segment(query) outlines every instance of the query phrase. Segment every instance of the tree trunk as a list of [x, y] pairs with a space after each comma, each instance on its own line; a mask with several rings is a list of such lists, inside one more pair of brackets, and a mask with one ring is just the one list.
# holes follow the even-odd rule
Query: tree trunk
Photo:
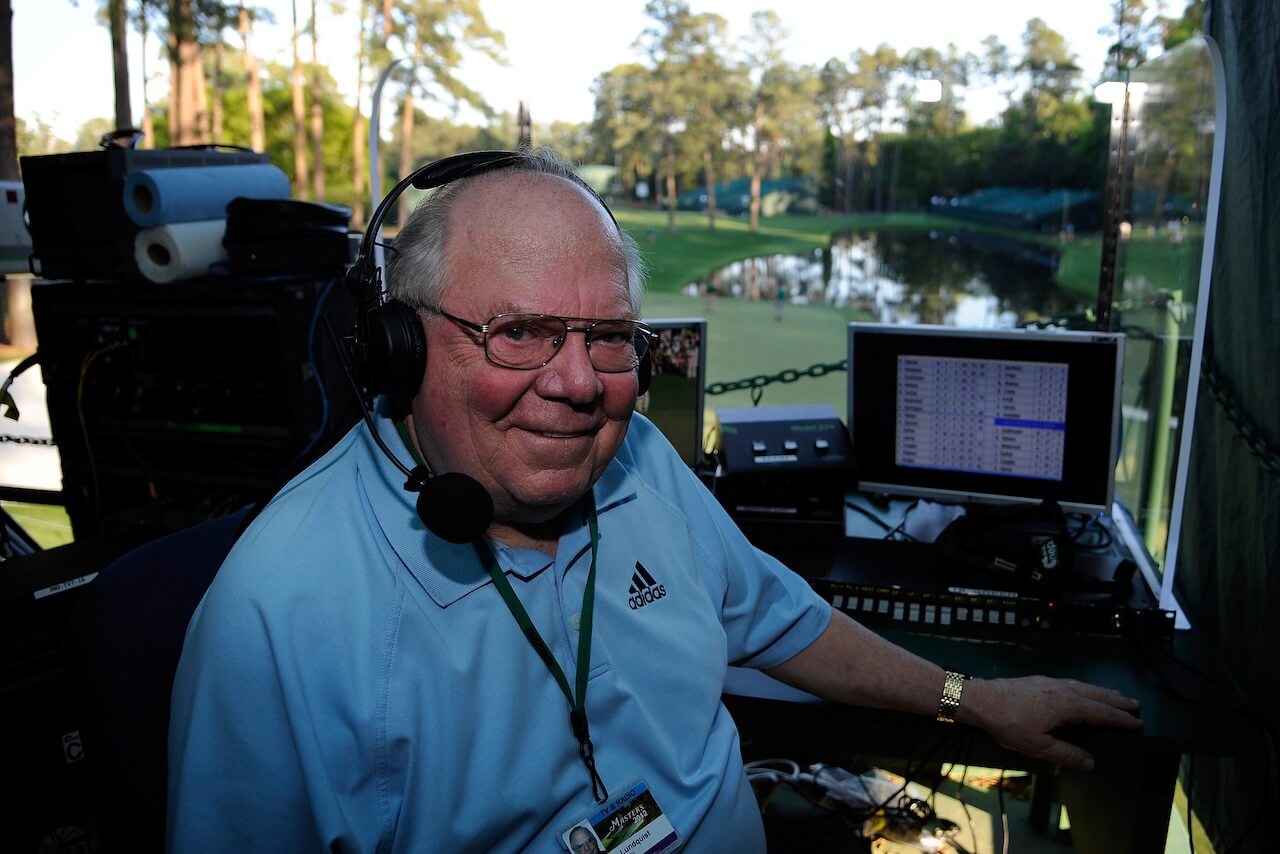
[[303, 73], [299, 64], [298, 48], [297, 3], [293, 0], [292, 63], [291, 83], [292, 87], [292, 111], [294, 123], [294, 155], [295, 159], [294, 182], [295, 191], [301, 199], [309, 198], [309, 176], [305, 119], [304, 86]]
[[325, 176], [323, 152], [324, 125], [322, 103], [321, 69], [318, 60], [318, 23], [316, 13], [316, 0], [311, 0], [311, 129], [312, 145], [313, 191], [315, 200], [323, 200], [325, 196]]
[[877, 134], [875, 145], [876, 158], [875, 169], [875, 178], [873, 202], [873, 210], [876, 214], [882, 212], [883, 167], [884, 156], [882, 138]]
[[211, 139], [215, 142], [222, 142], [224, 134], [223, 123], [223, 101], [224, 97], [223, 86], [224, 48], [220, 28], [214, 46], [214, 62], [212, 88], [213, 92]]
[[189, 115], [186, 123], [190, 129], [187, 144], [201, 144], [210, 142], [209, 129], [209, 107], [200, 45], [194, 38], [182, 45], [181, 60], [185, 70], [183, 77], [187, 88], [186, 101], [189, 106]]
[[177, 36], [171, 29], [166, 38], [166, 45], [169, 62], [169, 88], [167, 100], [167, 105], [169, 121], [168, 134], [168, 145], [174, 145], [177, 137], [178, 127], [178, 114], [180, 101], [179, 94], [181, 87], [181, 71], [177, 58]]
[[761, 139], [764, 115], [763, 103], [757, 103], [754, 109], [753, 122], [753, 151], [751, 163], [749, 213], [749, 227], [751, 232], [758, 232], [761, 208], [761, 189], [764, 154]]
[[364, 211], [363, 196], [365, 191], [364, 174], [366, 157], [365, 138], [367, 131], [361, 106], [363, 89], [363, 82], [367, 44], [365, 33], [368, 5], [367, 0], [359, 0], [359, 47], [357, 57], [357, 76], [355, 112], [353, 126], [353, 186], [352, 225], [357, 229], [364, 229]]
[[677, 232], [676, 219], [676, 211], [677, 203], [676, 192], [675, 161], [674, 144], [669, 134], [665, 140], [666, 151], [665, 162], [666, 202], [668, 214], [668, 221], [667, 228], [668, 232], [673, 234]]
[[[0, 180], [17, 181], [19, 177], [14, 109], [12, 30], [12, 10], [10, 0], [0, 0]], [[9, 276], [5, 284], [6, 290], [0, 333], [0, 343], [7, 344], [22, 353], [35, 352], [37, 345], [34, 322], [30, 299], [31, 280], [29, 276]]]
[[250, 47], [251, 17], [242, 2], [239, 9], [239, 29], [243, 44], [246, 81], [247, 105], [250, 124], [250, 144], [254, 151], [261, 152], [265, 151], [265, 127], [261, 79], [258, 62]]
[[12, 41], [12, 10], [10, 0], [0, 0], [0, 180], [14, 181], [20, 180], [16, 135], [16, 122], [14, 114], [13, 60]]
[[896, 195], [899, 177], [900, 158], [902, 145], [902, 140], [900, 139], [894, 142], [891, 170], [888, 204], [888, 212], [891, 213], [897, 209], [897, 202]]
[[[414, 97], [413, 92], [414, 80], [411, 74], [406, 86], [406, 92], [402, 107], [401, 126], [401, 145], [397, 180], [410, 173], [413, 164], [411, 144], [415, 120], [414, 111]], [[398, 225], [402, 226], [407, 219], [410, 209], [409, 199], [403, 193], [398, 200]], [[421, 48], [415, 48], [412, 67], [417, 68], [421, 61]]]
[[129, 88], [126, 34], [126, 17], [125, 0], [109, 0], [108, 13], [112, 43], [115, 110], [115, 123], [117, 129], [132, 128], [132, 114]]
[[208, 115], [200, 48], [195, 36], [193, 8], [193, 0], [172, 0], [170, 7], [170, 33], [169, 38], [171, 66], [170, 107], [170, 145], [178, 146], [199, 144], [207, 141]]
[[706, 210], [708, 221], [708, 230], [715, 231], [716, 211], [715, 178], [714, 163], [710, 149], [705, 149], [703, 153], [704, 177], [707, 200]]
[[140, 22], [142, 49], [140, 59], [140, 68], [143, 86], [141, 129], [143, 133], [141, 147], [149, 149], [154, 148], [154, 131], [147, 93], [147, 69], [146, 62], [149, 31], [144, 7], [140, 16]]

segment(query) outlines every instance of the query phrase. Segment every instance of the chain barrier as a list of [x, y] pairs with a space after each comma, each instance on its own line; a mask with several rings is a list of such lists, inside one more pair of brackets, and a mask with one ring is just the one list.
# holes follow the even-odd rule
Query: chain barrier
[[0, 434], [0, 444], [12, 444], [42, 446], [54, 446], [55, 442], [52, 438], [44, 437], [46, 438], [4, 434]]
[[758, 375], [735, 381], [711, 383], [705, 389], [706, 395], [718, 395], [733, 391], [749, 390], [753, 406], [758, 406], [763, 394], [764, 388], [775, 382], [792, 383], [806, 377], [815, 378], [824, 376], [828, 373], [847, 370], [847, 359], [838, 362], [824, 363], [817, 363], [806, 369], [786, 369], [774, 375]]
[[1280, 476], [1280, 451], [1273, 447], [1243, 407], [1231, 385], [1218, 371], [1207, 341], [1201, 359], [1201, 375], [1214, 398], [1240, 438], [1244, 441], [1249, 452], [1259, 460], [1264, 471], [1274, 476]]

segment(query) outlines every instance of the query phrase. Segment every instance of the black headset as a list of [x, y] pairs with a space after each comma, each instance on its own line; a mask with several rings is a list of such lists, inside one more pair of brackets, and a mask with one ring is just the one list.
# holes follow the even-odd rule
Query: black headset
[[[418, 312], [406, 303], [384, 296], [382, 267], [376, 262], [375, 251], [382, 224], [401, 195], [410, 187], [429, 190], [463, 179], [528, 163], [524, 152], [492, 150], [463, 153], [438, 160], [417, 170], [398, 182], [377, 206], [364, 233], [357, 258], [347, 272], [345, 280], [355, 304], [355, 327], [347, 347], [355, 370], [351, 379], [357, 390], [364, 419], [379, 449], [406, 475], [405, 490], [418, 493], [416, 513], [430, 530], [450, 542], [463, 543], [478, 539], [492, 522], [492, 499], [481, 484], [464, 473], [452, 472], [436, 475], [423, 464], [411, 469], [400, 461], [380, 437], [369, 410], [375, 395], [386, 394], [394, 411], [404, 411], [421, 386], [426, 366], [426, 342]], [[652, 354], [638, 365], [638, 393], [644, 394], [652, 376]], [[568, 176], [596, 199], [622, 234], [615, 217], [596, 191], [577, 176]]]
[[[426, 351], [424, 334], [418, 312], [406, 303], [385, 297], [382, 269], [376, 262], [375, 251], [382, 224], [401, 195], [410, 187], [424, 190], [443, 186], [458, 180], [518, 166], [528, 162], [522, 151], [488, 150], [457, 154], [426, 165], [401, 180], [383, 199], [375, 210], [361, 241], [359, 254], [347, 273], [347, 285], [355, 302], [356, 318], [350, 349], [366, 404], [377, 394], [386, 394], [396, 407], [403, 407], [418, 391], [425, 371]], [[576, 176], [569, 176], [598, 202], [621, 234], [621, 229], [607, 204], [591, 186]], [[652, 374], [651, 358], [642, 359], [638, 369], [638, 394], [647, 390]]]
[[1020, 588], [1046, 587], [1053, 576], [1064, 576], [1072, 572], [1075, 554], [1074, 544], [1069, 535], [1063, 510], [1055, 501], [1047, 500], [1036, 504], [997, 506], [971, 504], [964, 514], [952, 520], [934, 541], [935, 554], [952, 568], [964, 567], [989, 577], [1004, 576]]

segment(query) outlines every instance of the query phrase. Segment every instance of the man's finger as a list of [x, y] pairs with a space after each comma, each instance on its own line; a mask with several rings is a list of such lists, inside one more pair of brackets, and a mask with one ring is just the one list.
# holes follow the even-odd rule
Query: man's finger
[[1067, 715], [1069, 721], [1073, 723], [1114, 727], [1126, 729], [1142, 729], [1143, 721], [1133, 713], [1123, 708], [1118, 708], [1105, 702], [1082, 696], [1074, 707], [1069, 709]]
[[1114, 690], [1093, 684], [1067, 680], [1069, 686], [1078, 694], [1088, 698], [1128, 712], [1137, 712], [1140, 708], [1140, 702]]

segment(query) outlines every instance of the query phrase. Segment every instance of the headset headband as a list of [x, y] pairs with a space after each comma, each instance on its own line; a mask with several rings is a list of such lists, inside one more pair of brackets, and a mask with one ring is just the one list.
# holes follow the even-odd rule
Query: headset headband
[[[400, 197], [409, 187], [424, 190], [440, 187], [458, 180], [517, 166], [528, 161], [524, 153], [510, 150], [483, 150], [452, 155], [430, 163], [416, 170], [401, 180], [392, 188], [375, 209], [361, 242], [359, 254], [351, 269], [363, 281], [373, 285], [372, 271], [368, 269], [373, 257], [373, 249], [384, 220]], [[618, 227], [617, 221], [606, 203], [592, 187], [580, 178], [572, 176], [576, 183], [591, 194]]]
[[372, 250], [383, 222], [398, 199], [410, 186], [420, 189], [436, 188], [460, 179], [514, 166], [523, 160], [519, 152], [498, 150], [461, 153], [435, 161], [416, 170], [398, 182], [379, 204], [371, 218], [362, 241], [355, 267], [372, 258]]
[[[352, 362], [361, 382], [363, 399], [370, 404], [375, 393], [386, 392], [395, 400], [406, 401], [417, 389], [425, 362], [425, 346], [416, 311], [396, 300], [386, 300], [383, 291], [381, 269], [376, 260], [374, 251], [383, 222], [399, 198], [408, 188], [431, 189], [490, 172], [532, 164], [528, 151], [486, 150], [458, 154], [435, 161], [416, 170], [396, 184], [377, 206], [363, 235], [358, 256], [346, 273], [346, 283], [356, 309], [353, 337], [349, 340]], [[590, 194], [608, 215], [621, 236], [621, 229], [608, 206], [596, 191], [578, 176], [570, 172], [563, 175]], [[528, 168], [534, 174], [562, 174], [557, 172], [543, 173], [535, 168]], [[642, 376], [642, 389], [647, 386], [647, 376]]]

